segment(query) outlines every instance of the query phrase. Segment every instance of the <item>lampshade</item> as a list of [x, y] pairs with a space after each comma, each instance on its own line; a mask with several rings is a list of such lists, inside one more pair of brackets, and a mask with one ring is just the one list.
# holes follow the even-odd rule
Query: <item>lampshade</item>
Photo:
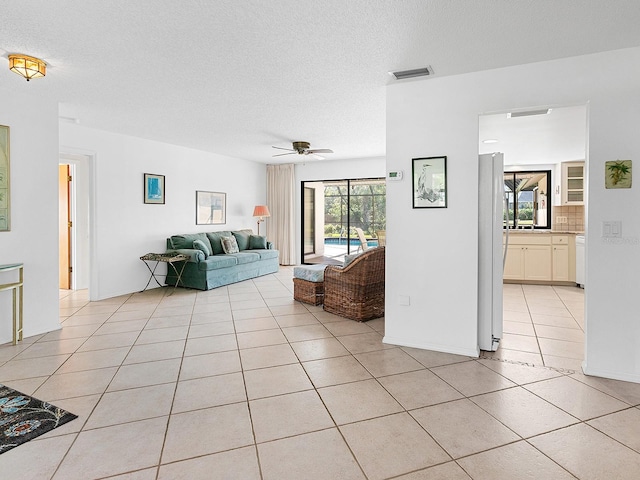
[[28, 81], [32, 78], [44, 77], [46, 74], [46, 66], [45, 62], [37, 58], [20, 54], [9, 55], [9, 66], [10, 70], [24, 77]]
[[270, 213], [268, 207], [265, 205], [256, 205], [254, 209], [253, 216], [256, 217], [270, 217]]

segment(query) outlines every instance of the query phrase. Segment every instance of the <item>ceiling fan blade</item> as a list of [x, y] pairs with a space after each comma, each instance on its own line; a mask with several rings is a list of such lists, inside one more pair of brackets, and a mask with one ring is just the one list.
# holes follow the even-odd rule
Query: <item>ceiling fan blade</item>
[[311, 154], [316, 153], [334, 153], [333, 150], [329, 149], [311, 149], [307, 151]]
[[277, 149], [285, 150], [293, 152], [295, 152], [295, 150], [287, 148], [280, 147], [274, 146], [271, 147]]
[[308, 152], [307, 155], [312, 157], [317, 160], [325, 160], [325, 157], [318, 155], [312, 152]]
[[289, 153], [284, 153], [280, 154], [272, 155], [272, 157], [276, 157], [280, 156], [296, 154], [297, 152], [294, 151]]

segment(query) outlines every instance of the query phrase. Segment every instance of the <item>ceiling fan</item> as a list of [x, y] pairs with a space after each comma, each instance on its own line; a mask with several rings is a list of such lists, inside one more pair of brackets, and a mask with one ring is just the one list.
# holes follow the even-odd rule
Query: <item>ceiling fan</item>
[[293, 149], [286, 148], [273, 146], [273, 148], [283, 150], [287, 150], [289, 153], [284, 153], [273, 155], [273, 157], [296, 154], [303, 155], [310, 155], [322, 161], [325, 158], [317, 154], [320, 153], [335, 153], [330, 149], [310, 149], [310, 143], [302, 141], [294, 141], [292, 143]]

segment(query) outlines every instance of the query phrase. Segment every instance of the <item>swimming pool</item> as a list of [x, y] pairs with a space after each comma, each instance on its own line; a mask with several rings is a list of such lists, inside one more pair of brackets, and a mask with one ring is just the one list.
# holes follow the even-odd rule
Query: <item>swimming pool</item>
[[[347, 245], [347, 238], [329, 237], [325, 237], [324, 242], [325, 245]], [[360, 245], [360, 241], [356, 238], [351, 238], [349, 242], [350, 246], [356, 246], [356, 247]], [[378, 247], [378, 240], [368, 240], [367, 243], [370, 247]]]

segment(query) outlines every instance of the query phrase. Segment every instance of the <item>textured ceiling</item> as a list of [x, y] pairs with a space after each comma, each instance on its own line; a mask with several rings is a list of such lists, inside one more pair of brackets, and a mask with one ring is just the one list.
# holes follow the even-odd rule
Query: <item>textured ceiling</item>
[[[288, 147], [293, 140], [310, 141], [312, 148], [331, 148], [336, 152], [326, 157], [333, 159], [385, 156], [385, 86], [393, 81], [387, 72], [431, 65], [437, 77], [640, 45], [640, 3], [636, 0], [483, 0], [185, 0], [99, 1], [73, 0], [1, 0], [0, 54], [4, 65], [0, 70], [1, 86], [61, 102], [60, 116], [77, 118], [81, 125], [267, 163], [297, 160], [298, 156], [273, 157], [272, 145]], [[6, 69], [8, 53], [24, 53], [42, 58], [49, 64], [47, 78], [27, 82]]]
[[[537, 115], [509, 118], [506, 113], [485, 115], [479, 117], [479, 153], [503, 152], [506, 165], [554, 164], [566, 161], [584, 160], [586, 156], [587, 138], [587, 106], [553, 108], [548, 115]], [[495, 139], [496, 143], [484, 144], [483, 140]]]

